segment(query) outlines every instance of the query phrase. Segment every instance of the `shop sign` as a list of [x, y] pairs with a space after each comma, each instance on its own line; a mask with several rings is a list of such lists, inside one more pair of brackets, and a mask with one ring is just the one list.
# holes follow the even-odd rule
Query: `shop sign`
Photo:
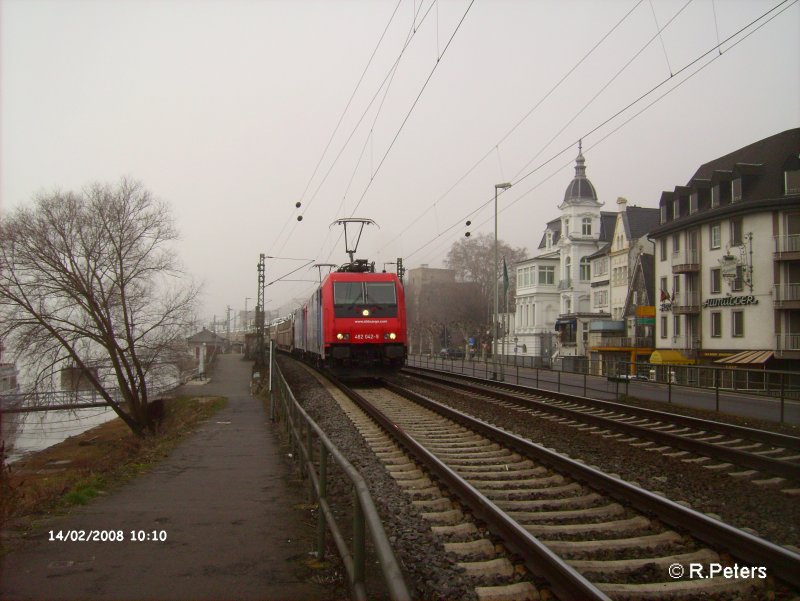
[[713, 307], [744, 306], [758, 304], [758, 299], [751, 295], [745, 295], [743, 296], [733, 296], [717, 298], [705, 299], [703, 306], [704, 308]]

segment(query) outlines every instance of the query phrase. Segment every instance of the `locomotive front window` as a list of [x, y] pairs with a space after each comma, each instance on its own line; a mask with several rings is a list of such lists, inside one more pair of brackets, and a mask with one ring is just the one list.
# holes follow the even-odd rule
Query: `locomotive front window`
[[371, 282], [365, 284], [366, 290], [366, 302], [369, 304], [392, 305], [396, 304], [395, 284], [391, 282]]
[[341, 306], [355, 305], [364, 303], [363, 282], [334, 282], [334, 305]]
[[397, 295], [394, 282], [365, 282], [335, 282], [333, 287], [334, 315], [338, 317], [363, 317], [365, 310], [369, 311], [373, 317], [397, 317]]

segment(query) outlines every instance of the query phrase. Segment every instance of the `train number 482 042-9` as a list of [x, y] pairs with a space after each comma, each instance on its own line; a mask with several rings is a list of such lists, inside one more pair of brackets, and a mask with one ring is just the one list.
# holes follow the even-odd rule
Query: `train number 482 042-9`
[[370, 333], [366, 333], [364, 334], [355, 334], [353, 337], [354, 340], [379, 340], [379, 337], [380, 338], [378, 334]]

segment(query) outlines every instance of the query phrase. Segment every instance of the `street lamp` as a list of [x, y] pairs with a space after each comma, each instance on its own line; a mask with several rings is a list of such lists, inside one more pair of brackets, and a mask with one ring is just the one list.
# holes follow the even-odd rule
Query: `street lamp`
[[495, 283], [494, 306], [494, 311], [492, 321], [493, 328], [492, 330], [494, 371], [493, 375], [493, 379], [497, 380], [497, 327], [498, 305], [499, 288], [498, 279], [498, 226], [497, 228], [498, 220], [497, 218], [498, 214], [497, 206], [498, 190], [501, 189], [505, 190], [511, 187], [511, 183], [506, 182], [497, 184], [495, 186], [494, 219], [494, 275]]

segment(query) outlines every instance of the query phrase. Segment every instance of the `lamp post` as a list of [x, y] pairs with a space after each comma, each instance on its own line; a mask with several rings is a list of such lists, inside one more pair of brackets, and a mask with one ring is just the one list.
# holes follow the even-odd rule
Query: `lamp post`
[[497, 206], [498, 190], [501, 189], [505, 190], [511, 187], [511, 183], [506, 182], [495, 185], [494, 220], [494, 276], [495, 282], [494, 309], [492, 321], [492, 332], [493, 348], [492, 353], [494, 366], [493, 379], [497, 381], [497, 336], [498, 298], [499, 294], [498, 273], [498, 213]]

